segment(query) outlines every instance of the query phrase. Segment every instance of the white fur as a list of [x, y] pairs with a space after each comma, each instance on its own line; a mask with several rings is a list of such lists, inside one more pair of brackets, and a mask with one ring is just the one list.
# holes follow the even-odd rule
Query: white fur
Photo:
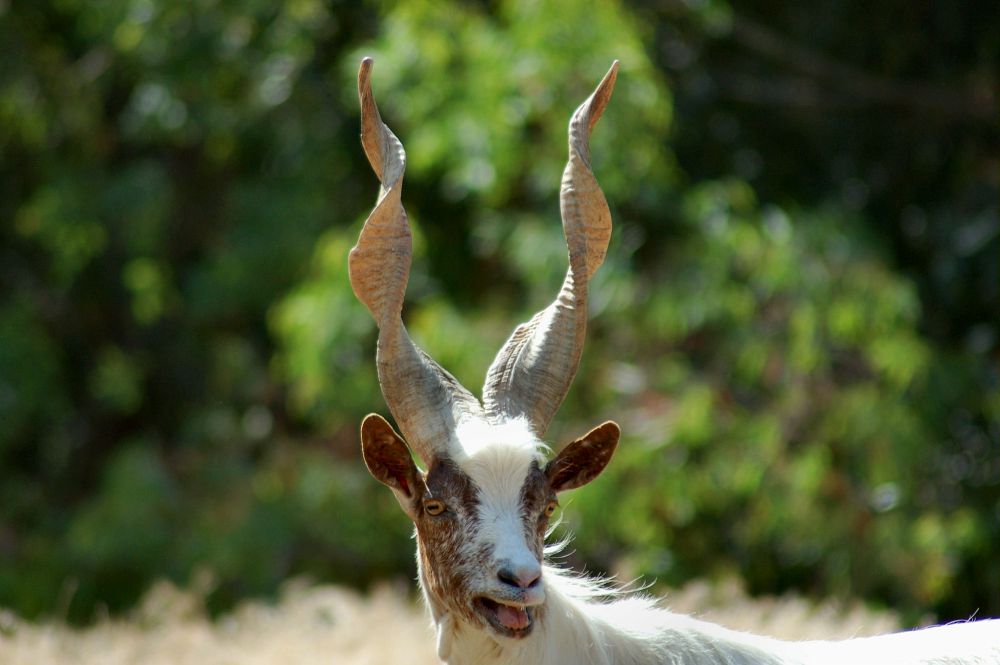
[[818, 641], [788, 642], [729, 630], [716, 625], [658, 608], [652, 600], [637, 595], [602, 603], [587, 597], [599, 592], [590, 580], [575, 578], [558, 569], [545, 566], [546, 593], [545, 617], [523, 641], [500, 638], [457, 621], [451, 626], [446, 661], [452, 665], [523, 663], [554, 665], [617, 665], [667, 663], [674, 665], [724, 664], [729, 665], [992, 665], [1000, 664], [1000, 620], [960, 623], [897, 634], [835, 642]]
[[[457, 460], [460, 468], [475, 484], [479, 491], [478, 528], [469, 533], [463, 548], [467, 561], [485, 548], [492, 550], [494, 565], [481, 567], [475, 571], [473, 585], [485, 592], [496, 586], [498, 568], [502, 567], [515, 571], [533, 569], [540, 575], [542, 567], [530, 549], [522, 528], [520, 493], [522, 485], [533, 464], [544, 464], [543, 445], [531, 432], [523, 421], [515, 421], [504, 426], [479, 429], [474, 432], [464, 431], [463, 448], [465, 456]], [[540, 588], [525, 592], [525, 604], [535, 604], [544, 600], [544, 591]]]
[[480, 525], [475, 538], [476, 544], [488, 544], [492, 547], [495, 561], [504, 563], [507, 568], [513, 569], [536, 568], [540, 574], [540, 564], [529, 548], [522, 530], [520, 492], [521, 484], [527, 476], [531, 463], [538, 458], [534, 449], [520, 446], [500, 445], [481, 449], [462, 463], [461, 467], [479, 488], [479, 511]]
[[[425, 598], [437, 626], [439, 658], [452, 665], [483, 665], [507, 663], [528, 663], [542, 665], [617, 665], [667, 663], [674, 665], [718, 664], [733, 665], [1000, 665], [1000, 620], [962, 623], [891, 635], [834, 642], [788, 642], [742, 633], [660, 608], [649, 598], [609, 590], [605, 582], [578, 577], [547, 564], [543, 569], [543, 588], [526, 593], [526, 604], [543, 603], [532, 633], [523, 639], [505, 638], [458, 618], [427, 595], [423, 569], [420, 573]], [[521, 420], [499, 427], [473, 422], [458, 432], [463, 452], [457, 463], [479, 488], [479, 525], [462, 549], [471, 557], [486, 544], [494, 549], [494, 559], [526, 565], [526, 556], [536, 563], [520, 524], [520, 490], [533, 462], [542, 465], [544, 446]], [[486, 592], [496, 585], [495, 566], [484, 566], [472, 574], [472, 587]]]
[[[521, 451], [528, 460], [543, 460], [542, 455], [550, 449], [534, 434], [527, 420], [520, 418], [508, 420], [499, 424], [493, 424], [474, 418], [468, 418], [458, 425], [455, 434], [462, 457], [457, 460], [460, 464], [465, 459], [471, 459], [486, 450], [500, 448], [508, 450], [508, 454], [517, 455], [516, 451]], [[520, 476], [517, 480], [522, 480], [524, 476]]]

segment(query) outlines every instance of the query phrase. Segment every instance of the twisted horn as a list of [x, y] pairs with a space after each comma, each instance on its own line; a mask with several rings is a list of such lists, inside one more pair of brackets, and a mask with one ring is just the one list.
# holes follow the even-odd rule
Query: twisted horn
[[360, 66], [358, 81], [362, 128], [361, 138], [365, 153], [381, 184], [378, 201], [365, 223], [357, 243], [349, 255], [349, 274], [353, 292], [369, 309], [379, 329], [376, 361], [380, 385], [385, 399], [404, 436], [427, 465], [440, 456], [456, 456], [460, 447], [455, 437], [456, 428], [464, 419], [485, 418], [478, 400], [453, 377], [412, 342], [401, 320], [401, 313], [412, 257], [411, 231], [400, 199], [405, 163], [405, 152], [400, 141], [382, 121], [371, 91], [370, 78], [373, 60], [365, 57]]
[[619, 64], [616, 60], [593, 93], [574, 113], [569, 124], [569, 158], [563, 175], [560, 200], [562, 220], [569, 253], [569, 267], [562, 288], [554, 302], [527, 322], [518, 326], [498, 354], [488, 371], [483, 392], [483, 401], [487, 417], [494, 422], [516, 417], [526, 417], [538, 436], [542, 436], [569, 389], [579, 363], [586, 331], [588, 281], [604, 260], [611, 233], [611, 218], [607, 203], [590, 167], [589, 136], [609, 101], [615, 82]]

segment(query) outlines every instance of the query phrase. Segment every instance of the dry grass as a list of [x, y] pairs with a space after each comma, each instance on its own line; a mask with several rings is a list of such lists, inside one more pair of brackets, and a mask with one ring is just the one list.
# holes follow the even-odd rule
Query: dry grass
[[831, 601], [817, 604], [793, 595], [753, 598], [748, 597], [738, 583], [734, 581], [712, 586], [704, 582], [692, 582], [680, 590], [666, 595], [665, 603], [672, 611], [686, 613], [737, 630], [772, 636], [790, 640], [829, 639], [842, 639], [883, 634], [901, 629], [901, 621], [894, 612], [870, 610], [858, 601], [848, 605]]
[[[207, 620], [199, 594], [183, 591], [163, 582], [149, 592], [138, 610], [128, 619], [107, 619], [80, 631], [58, 623], [24, 622], [11, 613], [0, 611], [0, 662], [4, 665], [139, 665], [181, 664], [216, 665], [292, 665], [301, 664], [376, 665], [402, 661], [412, 665], [435, 664], [433, 637], [424, 611], [401, 590], [382, 586], [366, 597], [342, 588], [290, 582], [276, 606], [250, 602], [215, 621]], [[669, 607], [736, 628], [793, 639], [845, 637], [876, 634], [898, 629], [899, 621], [893, 614], [873, 612], [857, 605], [846, 608], [832, 604], [815, 605], [798, 598], [748, 599], [737, 584], [714, 586], [696, 582], [667, 596]]]

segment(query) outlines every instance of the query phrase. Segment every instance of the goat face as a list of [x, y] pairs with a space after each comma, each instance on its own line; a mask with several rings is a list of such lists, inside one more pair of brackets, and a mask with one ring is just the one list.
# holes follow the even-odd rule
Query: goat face
[[476, 432], [477, 440], [461, 448], [461, 458], [439, 457], [431, 460], [427, 474], [418, 470], [403, 439], [378, 415], [370, 415], [362, 425], [363, 456], [372, 475], [392, 489], [405, 513], [415, 522], [422, 584], [436, 612], [446, 611], [476, 627], [493, 632], [497, 636], [516, 639], [528, 636], [544, 610], [545, 595], [542, 565], [544, 541], [551, 515], [556, 510], [558, 492], [581, 486], [596, 477], [610, 460], [618, 441], [619, 427], [608, 421], [572, 443], [546, 465], [541, 456], [542, 444], [524, 430], [512, 440], [503, 427]]

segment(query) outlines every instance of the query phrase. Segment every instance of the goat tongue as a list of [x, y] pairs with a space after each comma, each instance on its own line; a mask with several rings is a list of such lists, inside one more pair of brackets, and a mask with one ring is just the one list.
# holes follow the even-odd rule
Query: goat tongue
[[526, 628], [530, 622], [527, 612], [524, 608], [515, 607], [503, 604], [498, 604], [497, 611], [497, 616], [501, 624], [508, 628], [517, 630]]

